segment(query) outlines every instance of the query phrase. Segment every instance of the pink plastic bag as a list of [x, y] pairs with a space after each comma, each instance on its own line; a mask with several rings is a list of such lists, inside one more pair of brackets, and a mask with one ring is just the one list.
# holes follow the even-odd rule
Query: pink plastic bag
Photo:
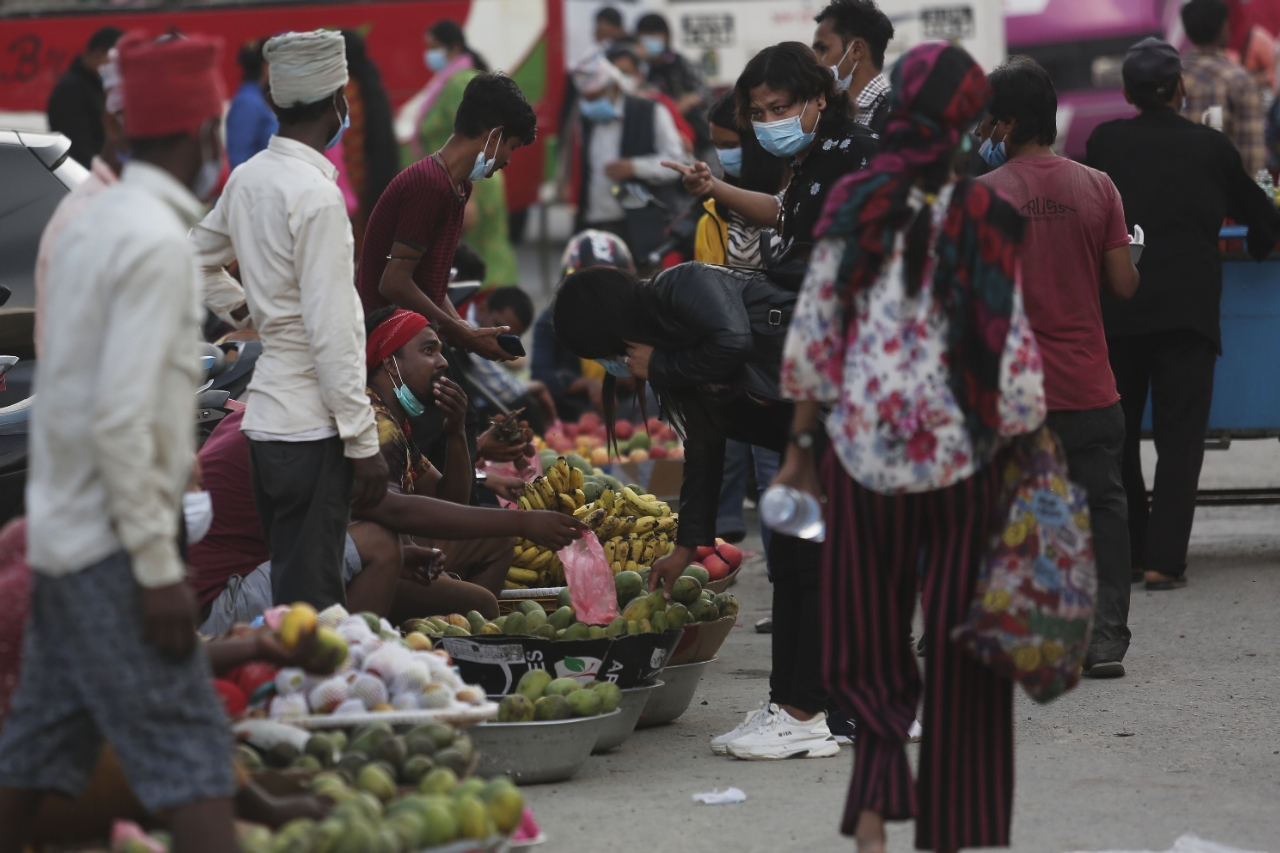
[[615, 587], [612, 572], [599, 541], [594, 534], [588, 533], [557, 553], [564, 567], [572, 605], [578, 622], [597, 625], [606, 625], [618, 616]]

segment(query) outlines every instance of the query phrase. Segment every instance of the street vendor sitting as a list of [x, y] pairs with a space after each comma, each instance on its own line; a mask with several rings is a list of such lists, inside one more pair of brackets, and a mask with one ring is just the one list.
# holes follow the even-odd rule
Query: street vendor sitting
[[[439, 353], [440, 340], [421, 315], [389, 307], [367, 318], [368, 394], [375, 410], [380, 447], [389, 469], [388, 495], [375, 508], [354, 512], [355, 522], [348, 528], [344, 571], [349, 611], [371, 611], [396, 623], [432, 613], [476, 610], [487, 617], [498, 615], [494, 590], [476, 583], [494, 583], [499, 590], [513, 554], [514, 536], [557, 549], [566, 546], [582, 528], [578, 521], [558, 513], [479, 508], [466, 505], [469, 456], [457, 417], [465, 410], [465, 395], [443, 376], [445, 361]], [[247, 622], [271, 606], [269, 557], [252, 500], [247, 443], [239, 429], [240, 413], [225, 417], [199, 454], [205, 485], [213, 502], [214, 520], [206, 536], [189, 550], [191, 584], [204, 611], [201, 632], [207, 635], [221, 634], [235, 622]], [[464, 471], [447, 462], [443, 473], [430, 466], [406, 433], [409, 410], [422, 411], [429, 405], [442, 405], [455, 429], [450, 455]], [[433, 577], [437, 552], [404, 540], [411, 535], [443, 551], [443, 574]]]

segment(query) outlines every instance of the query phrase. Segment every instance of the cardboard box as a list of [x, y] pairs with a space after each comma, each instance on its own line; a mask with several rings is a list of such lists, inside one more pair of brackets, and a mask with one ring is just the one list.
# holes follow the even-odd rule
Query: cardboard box
[[635, 483], [643, 486], [648, 494], [652, 494], [664, 502], [671, 503], [678, 501], [683, 478], [684, 459], [667, 459], [651, 460], [639, 463], [610, 464], [605, 470], [624, 484]]
[[717, 594], [725, 592], [736, 582], [736, 578], [742, 567], [740, 566], [722, 579], [708, 582], [703, 588]]
[[713, 659], [736, 624], [737, 616], [726, 616], [711, 622], [687, 624], [684, 628], [684, 635], [667, 662], [667, 667], [706, 661]]

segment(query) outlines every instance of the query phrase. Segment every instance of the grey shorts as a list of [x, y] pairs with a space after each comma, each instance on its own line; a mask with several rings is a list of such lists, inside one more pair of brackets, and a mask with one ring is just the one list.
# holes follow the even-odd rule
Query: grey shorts
[[[234, 575], [212, 603], [209, 615], [199, 629], [201, 634], [207, 637], [221, 636], [237, 623], [249, 623], [273, 606], [273, 594], [271, 576], [271, 562], [267, 560], [246, 576]], [[343, 565], [343, 582], [346, 586], [363, 568], [359, 554], [354, 541], [348, 532], [345, 539]]]
[[0, 786], [62, 793], [73, 798], [83, 793], [95, 769], [104, 740], [112, 745], [132, 790], [147, 811], [161, 811], [203, 800], [230, 797], [236, 789], [231, 759], [232, 735], [203, 650], [198, 649], [183, 662], [168, 661], [144, 638], [140, 591], [127, 555], [120, 552], [80, 572], [61, 577], [33, 575], [30, 612], [24, 639], [21, 675], [0, 739]]

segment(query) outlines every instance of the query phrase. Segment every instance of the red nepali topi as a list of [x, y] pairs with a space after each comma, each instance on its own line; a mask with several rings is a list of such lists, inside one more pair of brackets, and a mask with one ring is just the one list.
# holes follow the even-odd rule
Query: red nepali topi
[[414, 338], [417, 334], [430, 325], [428, 320], [421, 314], [403, 309], [398, 309], [386, 320], [373, 329], [368, 338], [366, 346], [366, 368], [371, 370]]
[[162, 137], [182, 133], [195, 133], [210, 119], [221, 117], [224, 97], [219, 68], [221, 42], [199, 36], [184, 38], [172, 38], [157, 42], [133, 39], [123, 40], [119, 48], [119, 66], [126, 107], [124, 119], [126, 136], [136, 139]]

